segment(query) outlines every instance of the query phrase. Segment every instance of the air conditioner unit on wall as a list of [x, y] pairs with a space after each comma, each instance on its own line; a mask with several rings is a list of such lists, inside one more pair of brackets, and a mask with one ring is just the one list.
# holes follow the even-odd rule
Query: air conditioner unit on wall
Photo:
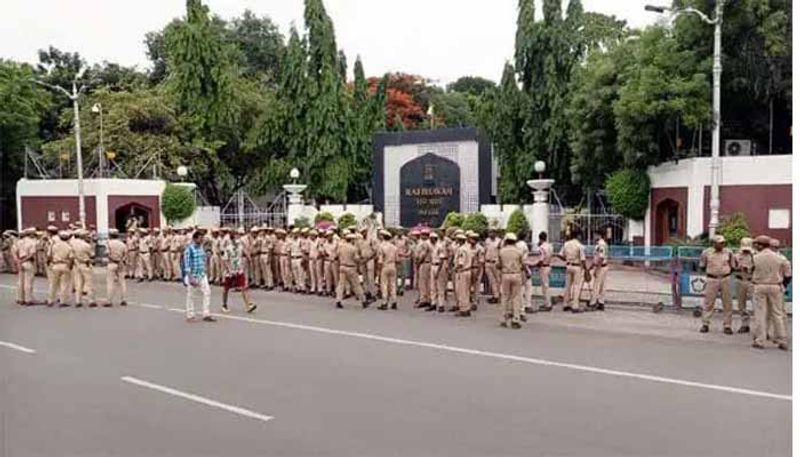
[[748, 156], [752, 155], [752, 140], [724, 140], [724, 148], [722, 154], [724, 156]]

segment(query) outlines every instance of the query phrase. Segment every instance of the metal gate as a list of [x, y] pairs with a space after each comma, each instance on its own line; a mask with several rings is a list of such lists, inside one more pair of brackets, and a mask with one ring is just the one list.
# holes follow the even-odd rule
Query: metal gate
[[253, 226], [266, 224], [272, 227], [285, 227], [287, 220], [287, 200], [285, 190], [280, 193], [264, 208], [259, 207], [245, 191], [240, 190], [229, 200], [223, 209], [220, 216], [220, 225], [223, 226], [248, 228]]
[[549, 223], [548, 234], [550, 240], [554, 242], [561, 242], [565, 240], [567, 233], [579, 233], [584, 243], [592, 243], [595, 231], [599, 231], [603, 232], [608, 243], [616, 245], [625, 244], [625, 230], [627, 221], [623, 216], [615, 214], [583, 214], [563, 213], [551, 214]]

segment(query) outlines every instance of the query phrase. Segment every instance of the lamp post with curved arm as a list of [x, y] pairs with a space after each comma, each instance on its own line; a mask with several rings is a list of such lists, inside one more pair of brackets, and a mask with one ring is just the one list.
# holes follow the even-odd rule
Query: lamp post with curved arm
[[722, 71], [721, 54], [722, 28], [724, 0], [716, 0], [715, 15], [713, 19], [697, 9], [690, 7], [674, 10], [669, 8], [649, 5], [645, 6], [645, 10], [658, 13], [671, 12], [671, 20], [682, 14], [694, 14], [698, 16], [706, 23], [714, 26], [713, 65], [712, 69], [713, 79], [713, 120], [711, 170], [711, 189], [710, 208], [709, 237], [715, 236], [719, 223], [719, 212], [720, 204], [719, 193], [721, 169], [720, 151], [721, 107], [721, 75]]

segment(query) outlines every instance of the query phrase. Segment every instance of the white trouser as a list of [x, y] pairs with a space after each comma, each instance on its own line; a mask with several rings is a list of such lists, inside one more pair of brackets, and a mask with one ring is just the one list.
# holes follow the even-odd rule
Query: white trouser
[[186, 314], [187, 318], [191, 318], [195, 316], [194, 297], [194, 291], [198, 289], [202, 292], [202, 315], [205, 317], [210, 315], [210, 295], [211, 293], [207, 276], [203, 276], [202, 278], [197, 279], [197, 286], [187, 285], [186, 302]]

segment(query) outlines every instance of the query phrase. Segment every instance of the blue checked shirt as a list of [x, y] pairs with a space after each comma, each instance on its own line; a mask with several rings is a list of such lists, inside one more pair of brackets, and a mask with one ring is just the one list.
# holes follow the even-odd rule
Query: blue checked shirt
[[206, 275], [205, 266], [205, 252], [202, 245], [198, 246], [193, 242], [184, 250], [184, 274], [193, 276], [195, 278], [201, 278]]

